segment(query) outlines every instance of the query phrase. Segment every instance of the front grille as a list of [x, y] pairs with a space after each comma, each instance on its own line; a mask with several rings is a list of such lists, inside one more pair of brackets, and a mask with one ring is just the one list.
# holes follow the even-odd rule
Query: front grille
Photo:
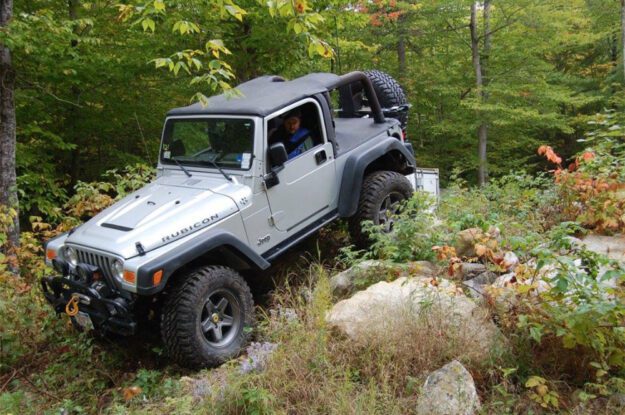
[[109, 281], [114, 281], [112, 269], [112, 263], [114, 260], [114, 258], [101, 254], [77, 248], [78, 262], [83, 263], [94, 266], [97, 266], [104, 275]]

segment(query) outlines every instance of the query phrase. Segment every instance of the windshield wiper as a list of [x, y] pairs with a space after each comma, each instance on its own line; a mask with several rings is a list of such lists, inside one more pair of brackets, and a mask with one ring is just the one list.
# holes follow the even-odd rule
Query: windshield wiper
[[189, 177], [192, 177], [191, 173], [175, 158], [177, 157], [171, 157], [170, 159], [174, 161], [179, 168]]
[[221, 153], [220, 153], [216, 155], [214, 159], [206, 159], [209, 163], [217, 169], [218, 169], [221, 174], [229, 181], [232, 181], [232, 178], [224, 171], [222, 169], [214, 160], [218, 157], [221, 156]]

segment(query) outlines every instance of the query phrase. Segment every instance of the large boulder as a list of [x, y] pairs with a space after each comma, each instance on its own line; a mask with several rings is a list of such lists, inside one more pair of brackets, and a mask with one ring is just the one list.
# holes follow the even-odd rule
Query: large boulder
[[355, 280], [358, 276], [371, 272], [383, 272], [385, 267], [383, 262], [375, 260], [367, 260], [357, 264], [352, 267], [333, 276], [330, 280], [330, 286], [334, 296], [341, 297], [348, 295], [353, 291]]
[[416, 413], [426, 415], [472, 415], [480, 408], [480, 404], [473, 379], [470, 373], [458, 361], [454, 360], [440, 369], [430, 374], [425, 381], [417, 402]]
[[[422, 277], [413, 278], [401, 277], [392, 282], [379, 282], [345, 300], [338, 302], [329, 312], [326, 317], [329, 324], [336, 327], [355, 341], [365, 343], [371, 340], [380, 340], [380, 335], [392, 342], [393, 337], [405, 331], [407, 326], [421, 324], [429, 329], [432, 336], [440, 336], [442, 331], [452, 337], [461, 338], [464, 345], [469, 348], [471, 353], [488, 354], [498, 339], [498, 331], [483, 309], [463, 294], [461, 289], [448, 280]], [[469, 350], [459, 350], [460, 355]], [[434, 320], [438, 324], [430, 324]]]
[[590, 234], [583, 238], [582, 243], [588, 250], [605, 255], [611, 259], [613, 259], [625, 263], [625, 235], [608, 236], [604, 235]]
[[374, 260], [367, 260], [359, 263], [350, 268], [335, 275], [330, 280], [330, 285], [333, 295], [338, 298], [342, 298], [351, 294], [359, 288], [366, 288], [367, 285], [383, 280], [391, 279], [402, 276], [412, 276], [435, 277], [439, 271], [439, 267], [428, 261], [416, 261], [401, 265]]

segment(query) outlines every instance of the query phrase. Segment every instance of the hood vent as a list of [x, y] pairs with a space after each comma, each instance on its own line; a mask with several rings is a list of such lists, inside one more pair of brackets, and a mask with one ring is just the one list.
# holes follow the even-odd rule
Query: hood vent
[[109, 223], [102, 223], [100, 226], [107, 228], [109, 228], [125, 232], [131, 231], [134, 229], [128, 227], [117, 225]]

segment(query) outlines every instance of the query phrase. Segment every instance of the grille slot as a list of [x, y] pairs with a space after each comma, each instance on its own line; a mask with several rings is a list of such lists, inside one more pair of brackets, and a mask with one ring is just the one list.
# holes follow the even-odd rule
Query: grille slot
[[114, 280], [113, 275], [111, 268], [111, 264], [114, 259], [105, 255], [99, 254], [92, 252], [76, 248], [77, 253], [79, 262], [98, 267], [105, 277], [110, 281]]

